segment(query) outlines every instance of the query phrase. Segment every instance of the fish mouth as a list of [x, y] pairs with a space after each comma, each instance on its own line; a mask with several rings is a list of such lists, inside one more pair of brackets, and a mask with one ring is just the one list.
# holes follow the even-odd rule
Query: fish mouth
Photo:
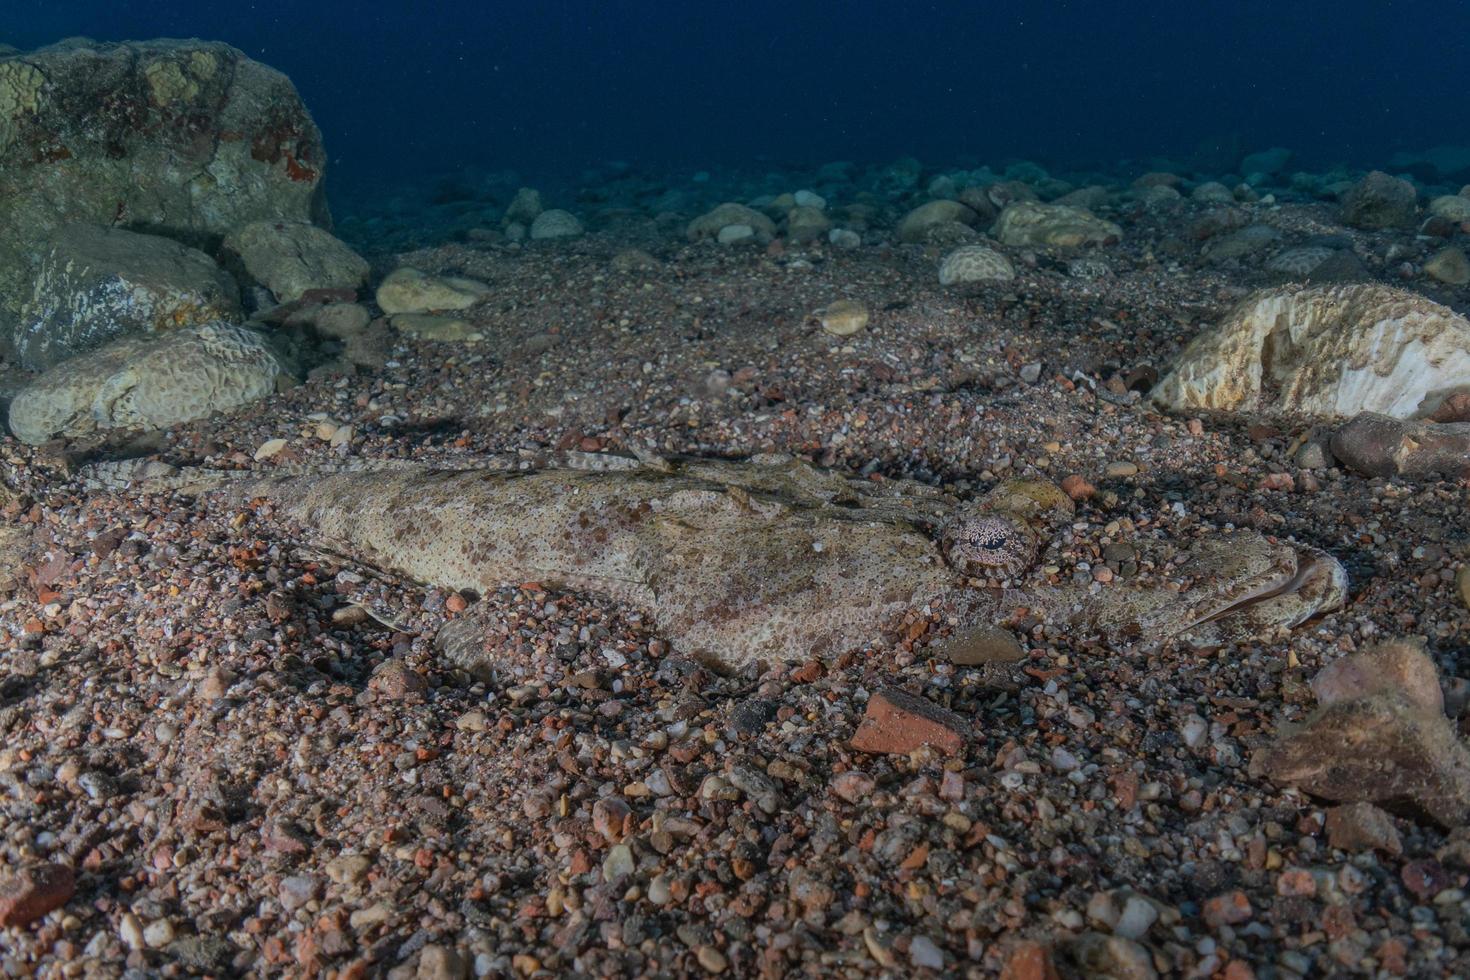
[[1182, 637], [1196, 645], [1217, 645], [1225, 641], [1227, 636], [1243, 637], [1268, 632], [1274, 629], [1291, 629], [1325, 613], [1341, 608], [1347, 599], [1348, 581], [1345, 569], [1335, 558], [1315, 548], [1297, 548], [1295, 572], [1282, 580], [1264, 582], [1233, 601], [1199, 619], [1183, 631]]

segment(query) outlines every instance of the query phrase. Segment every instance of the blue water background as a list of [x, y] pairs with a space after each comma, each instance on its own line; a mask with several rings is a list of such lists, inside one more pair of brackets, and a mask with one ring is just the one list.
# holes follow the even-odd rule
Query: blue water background
[[223, 2], [212, 0], [0, 0], [0, 40], [26, 49], [77, 33], [104, 40], [185, 35], [224, 40], [291, 75], [319, 122], [334, 162], [333, 182], [380, 181], [469, 167], [510, 168], [548, 179], [614, 158], [650, 169], [772, 167], [845, 159], [879, 161], [911, 154], [932, 165], [1029, 159], [1060, 168], [1169, 157], [1202, 166], [1225, 165], [1241, 151], [1285, 144], [1304, 166], [1375, 165], [1395, 150], [1470, 142], [1470, 2], [1236, 0], [912, 4], [874, 0], [697, 2], [564, 0], [464, 2]]

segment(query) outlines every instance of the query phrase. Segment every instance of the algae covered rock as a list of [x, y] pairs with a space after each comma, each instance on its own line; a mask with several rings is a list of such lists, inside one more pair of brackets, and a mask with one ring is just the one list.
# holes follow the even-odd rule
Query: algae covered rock
[[261, 335], [237, 325], [215, 322], [155, 336], [126, 337], [58, 365], [18, 392], [9, 409], [10, 428], [20, 439], [33, 445], [59, 436], [73, 437], [116, 428], [160, 429], [242, 405], [273, 392], [285, 367]]
[[574, 237], [580, 236], [584, 231], [582, 224], [575, 216], [565, 210], [554, 209], [540, 212], [530, 226], [529, 237], [534, 240]]
[[686, 237], [692, 241], [718, 239], [722, 230], [728, 227], [742, 225], [751, 229], [753, 235], [768, 241], [776, 235], [776, 225], [769, 217], [749, 207], [736, 203], [724, 203], [690, 222], [686, 229]]
[[0, 333], [7, 332], [27, 299], [42, 243], [61, 226], [75, 222], [160, 232], [191, 245], [212, 250], [228, 232], [257, 219], [328, 220], [321, 185], [326, 156], [317, 128], [288, 78], [223, 43], [171, 40], [113, 43], [71, 40], [36, 51], [0, 57]]
[[304, 221], [257, 221], [243, 226], [228, 235], [223, 244], [224, 251], [243, 273], [242, 277], [266, 287], [280, 303], [294, 302], [310, 289], [356, 289], [366, 284], [370, 269], [368, 263], [345, 244], [325, 230]]
[[1005, 245], [1018, 246], [1075, 247], [1090, 244], [1103, 244], [1120, 240], [1123, 235], [1118, 225], [1099, 218], [1086, 209], [1064, 205], [1019, 201], [1006, 206], [997, 219], [992, 234]]
[[463, 310], [482, 300], [490, 291], [488, 286], [467, 278], [434, 276], [413, 268], [403, 267], [389, 274], [378, 287], [376, 297], [379, 307], [387, 314], [422, 313]]
[[901, 242], [914, 243], [925, 241], [936, 228], [953, 223], [971, 227], [978, 219], [978, 213], [965, 205], [955, 200], [935, 200], [919, 206], [907, 213], [897, 226], [896, 233]]
[[1342, 219], [1347, 225], [1370, 230], [1408, 227], [1414, 223], [1417, 207], [1417, 192], [1410, 182], [1379, 171], [1372, 171], [1351, 187], [1342, 197]]
[[235, 316], [239, 313], [238, 290], [234, 281], [206, 254], [163, 237], [89, 225], [75, 224], [62, 227], [48, 242], [17, 328], [9, 339], [20, 364], [30, 370], [44, 370], [72, 356], [122, 336], [158, 332]]
[[1470, 388], [1470, 321], [1421, 295], [1387, 286], [1365, 285], [1311, 287], [1287, 286], [1257, 292], [1240, 304], [1219, 326], [1199, 336], [1184, 350], [1173, 370], [1153, 389], [1152, 399], [1176, 411], [1206, 409], [1343, 416], [1368, 411], [1401, 418], [1432, 411], [1447, 395]]

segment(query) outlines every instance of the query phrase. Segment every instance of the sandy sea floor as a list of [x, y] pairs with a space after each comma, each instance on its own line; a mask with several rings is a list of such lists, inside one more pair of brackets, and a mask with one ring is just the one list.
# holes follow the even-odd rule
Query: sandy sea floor
[[[1234, 525], [1317, 546], [1340, 558], [1352, 579], [1348, 605], [1285, 636], [1220, 650], [1113, 648], [1039, 628], [1022, 637], [1024, 661], [957, 668], [929, 646], [942, 626], [920, 610], [838, 661], [769, 665], [726, 677], [681, 656], [634, 610], [528, 583], [482, 597], [493, 681], [457, 676], [435, 652], [434, 635], [474, 598], [421, 588], [313, 551], [260, 507], [85, 489], [68, 448], [0, 444], [16, 484], [8, 515], [32, 528], [40, 559], [8, 585], [0, 617], [14, 636], [0, 684], [0, 850], [8, 864], [60, 853], [78, 869], [77, 894], [60, 916], [0, 935], [0, 970], [79, 976], [618, 976], [1042, 976], [1091, 942], [1117, 976], [1445, 976], [1470, 972], [1465, 889], [1470, 836], [1401, 818], [1402, 855], [1335, 851], [1323, 831], [1325, 803], [1248, 775], [1250, 755], [1315, 704], [1305, 682], [1332, 659], [1388, 636], [1422, 636], [1447, 677], [1460, 674], [1469, 613], [1453, 582], [1470, 544], [1464, 485], [1454, 481], [1387, 481], [1296, 465], [1296, 449], [1317, 430], [1309, 420], [1161, 415], [1139, 395], [1187, 341], [1269, 277], [1256, 263], [1209, 264], [1169, 255], [1184, 216], [1127, 215], [1124, 242], [1097, 251], [1113, 272], [1094, 281], [1068, 275], [1065, 257], [1013, 248], [1019, 277], [966, 293], [938, 286], [939, 246], [714, 246], [631, 219], [572, 241], [457, 244], [373, 258], [381, 272], [401, 264], [485, 281], [493, 298], [468, 312], [482, 342], [393, 341], [381, 370], [318, 376], [230, 416], [175, 427], [146, 447], [170, 462], [242, 467], [362, 456], [442, 460], [522, 450], [632, 451], [735, 457], [776, 450], [872, 478], [910, 477], [973, 495], [1008, 477], [1083, 478], [1096, 489], [1042, 559], [1056, 580], [1097, 578], [1108, 547], [1143, 535], [1188, 540]], [[873, 690], [897, 685], [956, 711], [974, 726], [960, 754], [867, 755], [848, 744]], [[1287, 236], [1342, 231], [1323, 205], [1244, 206]], [[811, 314], [839, 298], [862, 301], [872, 319], [853, 337], [827, 335]], [[1369, 276], [1394, 279], [1381, 235], [1351, 232]], [[322, 421], [354, 427], [351, 444], [334, 449], [316, 433]], [[289, 443], [273, 463], [251, 463], [257, 447], [278, 436]], [[1407, 283], [1463, 310], [1467, 296], [1416, 282]], [[652, 257], [642, 268], [612, 258], [633, 247]]]

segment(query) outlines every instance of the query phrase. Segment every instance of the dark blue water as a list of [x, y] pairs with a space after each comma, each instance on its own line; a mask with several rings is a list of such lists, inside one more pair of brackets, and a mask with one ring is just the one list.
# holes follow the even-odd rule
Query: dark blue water
[[1353, 0], [1282, 3], [1268, 0], [904, 4], [889, 0], [717, 2], [510, 0], [478, 2], [223, 2], [207, 0], [0, 0], [7, 12], [0, 39], [25, 49], [78, 33], [102, 39], [192, 35], [229, 42], [292, 76], [325, 133], [337, 185], [474, 166], [513, 167], [535, 176], [569, 174], [609, 158], [647, 166], [709, 168], [917, 156], [928, 164], [1029, 158], [1055, 165], [1089, 165], [1158, 156], [1202, 160], [1200, 150], [1234, 154], [1279, 143], [1295, 149], [1304, 163], [1373, 165], [1395, 151], [1470, 140], [1470, 2]]

